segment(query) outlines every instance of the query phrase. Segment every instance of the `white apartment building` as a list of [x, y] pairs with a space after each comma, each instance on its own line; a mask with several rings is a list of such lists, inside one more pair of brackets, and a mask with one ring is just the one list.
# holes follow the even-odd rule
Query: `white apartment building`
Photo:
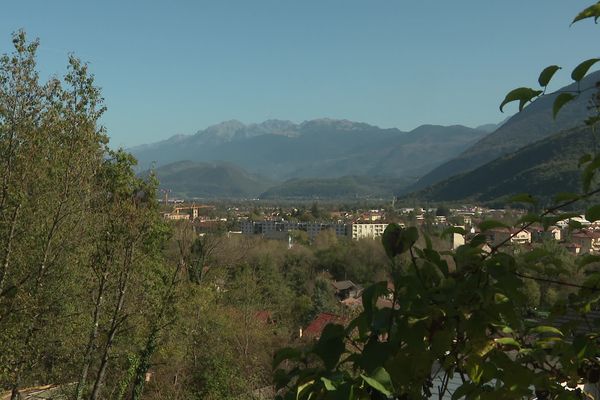
[[374, 239], [378, 237], [382, 236], [384, 231], [388, 225], [384, 223], [351, 223], [350, 235], [353, 240], [365, 239], [367, 238]]

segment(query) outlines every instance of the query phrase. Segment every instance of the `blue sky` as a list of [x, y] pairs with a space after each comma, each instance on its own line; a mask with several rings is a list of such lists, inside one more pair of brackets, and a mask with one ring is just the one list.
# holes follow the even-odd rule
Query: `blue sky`
[[342, 118], [408, 130], [425, 123], [479, 125], [504, 119], [497, 106], [507, 91], [520, 85], [533, 85], [541, 68], [553, 63], [566, 67], [553, 87], [566, 83], [571, 68], [580, 60], [597, 56], [600, 28], [589, 21], [568, 27], [573, 15], [596, 0], [453, 0], [266, 0], [160, 1], [106, 0], [100, 1], [23, 0], [3, 3], [0, 15], [0, 53], [10, 51], [10, 33], [23, 27], [30, 37], [40, 37], [39, 65], [43, 75], [62, 74], [70, 51], [89, 63], [105, 96], [108, 110], [103, 120], [114, 145], [128, 146], [156, 141], [177, 134], [188, 134], [224, 120], [236, 119], [249, 123], [275, 118], [298, 122], [319, 117]]

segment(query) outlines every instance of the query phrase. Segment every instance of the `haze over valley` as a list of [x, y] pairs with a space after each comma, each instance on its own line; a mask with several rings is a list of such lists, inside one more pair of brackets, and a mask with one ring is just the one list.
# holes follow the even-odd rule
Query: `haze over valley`
[[[233, 120], [211, 126], [192, 135], [177, 135], [163, 141], [134, 147], [129, 150], [138, 158], [138, 169], [143, 172], [153, 168], [163, 188], [182, 198], [237, 198], [300, 199], [385, 198], [408, 195], [440, 201], [475, 200], [491, 201], [530, 189], [531, 178], [538, 184], [533, 187], [534, 194], [548, 195], [541, 187], [552, 188], [554, 184], [541, 176], [524, 175], [523, 180], [515, 180], [519, 174], [531, 174], [530, 168], [547, 169], [539, 163], [539, 157], [548, 157], [556, 161], [552, 165], [553, 176], [567, 182], [577, 168], [575, 158], [558, 163], [548, 147], [567, 155], [560, 136], [552, 140], [555, 135], [568, 131], [577, 137], [590, 138], [579, 130], [573, 131], [589, 113], [586, 107], [592, 94], [585, 94], [565, 107], [556, 120], [552, 118], [552, 105], [557, 94], [551, 94], [500, 124], [489, 124], [474, 128], [459, 125], [449, 126], [423, 125], [409, 132], [393, 129], [383, 129], [363, 122], [329, 119], [317, 119], [297, 124], [282, 120], [270, 120], [260, 123], [246, 124]], [[453, 178], [479, 168], [491, 168], [491, 173], [485, 172], [486, 181], [471, 182], [469, 186], [477, 191], [477, 196], [458, 183], [470, 176]], [[600, 77], [600, 71], [588, 76], [581, 84], [582, 89], [592, 87]], [[514, 162], [524, 151], [527, 155], [517, 171]], [[505, 171], [513, 183], [505, 185], [498, 178]], [[450, 184], [459, 195], [452, 195], [440, 189]], [[557, 93], [575, 89], [572, 85], [561, 89]], [[576, 145], [577, 141], [568, 141], [568, 146]], [[511, 168], [503, 166], [502, 162], [511, 163]], [[491, 167], [482, 167], [492, 161]]]

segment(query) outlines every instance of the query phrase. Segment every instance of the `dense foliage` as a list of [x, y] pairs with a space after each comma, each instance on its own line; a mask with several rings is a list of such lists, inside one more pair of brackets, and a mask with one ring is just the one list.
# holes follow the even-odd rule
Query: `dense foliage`
[[[310, 247], [299, 242], [290, 250], [287, 243], [233, 236], [219, 230], [199, 236], [189, 221], [166, 224], [156, 198], [157, 182], [153, 175], [136, 176], [134, 158], [122, 150], [112, 151], [99, 120], [104, 111], [101, 95], [85, 63], [71, 57], [66, 76], [41, 82], [36, 67], [37, 41], [29, 42], [22, 31], [13, 36], [14, 52], [0, 57], [0, 397], [19, 398], [33, 387], [56, 385], [51, 395], [63, 399], [86, 399], [193, 398], [214, 399], [263, 397], [271, 388], [271, 361], [275, 349], [289, 344], [300, 328], [321, 312], [342, 312], [334, 296], [330, 279], [345, 277], [364, 284], [377, 281], [371, 271], [386, 271], [384, 250], [374, 242], [356, 243], [339, 240], [325, 233]], [[324, 215], [316, 204], [310, 211], [313, 218]]]
[[[158, 208], [156, 178], [150, 174], [141, 178], [134, 173], [135, 159], [122, 150], [110, 151], [106, 134], [98, 122], [104, 111], [101, 94], [85, 64], [71, 57], [66, 76], [41, 82], [36, 69], [37, 41], [28, 42], [23, 31], [13, 36], [14, 52], [0, 57], [0, 388], [13, 400], [33, 386], [56, 385], [52, 398], [71, 399], [245, 399], [273, 397], [272, 364], [274, 359], [277, 395], [286, 398], [443, 398], [448, 394], [455, 398], [580, 398], [580, 392], [568, 390], [580, 383], [596, 384], [600, 378], [598, 331], [589, 317], [598, 308], [599, 256], [574, 258], [550, 242], [532, 251], [505, 251], [501, 245], [485, 250], [485, 231], [505, 225], [494, 220], [481, 223], [481, 234], [452, 252], [440, 251], [444, 242], [434, 236], [433, 213], [426, 215], [423, 231], [390, 224], [381, 242], [343, 240], [327, 230], [310, 242], [306, 235], [298, 234], [291, 249], [287, 243], [212, 232], [199, 235], [188, 221], [165, 223]], [[540, 215], [531, 213], [516, 223], [520, 230], [535, 222], [547, 226], [574, 216], [560, 211], [597, 193], [595, 174], [600, 165], [598, 154], [582, 156], [584, 194], [560, 194], [557, 205]], [[331, 280], [350, 280], [365, 287], [361, 308], [343, 308], [335, 295]], [[298, 338], [300, 329], [324, 312], [351, 321], [347, 326], [328, 324], [316, 342]], [[296, 210], [293, 218], [304, 220], [324, 218], [326, 212], [316, 204]], [[519, 89], [506, 99], [526, 103], [542, 92]], [[573, 79], [581, 80], [595, 61], [588, 61], [575, 69]], [[600, 221], [600, 206], [588, 206], [587, 219]], [[519, 195], [513, 200], [539, 208], [530, 195]], [[556, 67], [541, 73], [540, 84], [546, 87]], [[600, 3], [581, 14], [590, 18], [599, 15]], [[557, 110], [568, 101], [564, 95], [556, 104]], [[536, 308], [551, 311], [549, 315], [537, 313]], [[465, 232], [455, 227], [444, 233]], [[440, 206], [439, 217], [449, 213]], [[587, 120], [591, 130], [597, 120]]]
[[[526, 399], [580, 399], [586, 396], [577, 385], [585, 385], [592, 395], [596, 396], [600, 373], [597, 315], [600, 272], [598, 256], [579, 257], [576, 269], [551, 246], [543, 246], [517, 255], [504, 249], [510, 238], [490, 248], [486, 246], [486, 232], [495, 228], [509, 228], [501, 222], [489, 220], [478, 225], [481, 233], [452, 252], [437, 252], [426, 234], [424, 243], [418, 244], [420, 233], [414, 226], [405, 229], [392, 223], [383, 234], [382, 242], [392, 266], [393, 288], [385, 280], [368, 287], [362, 295], [363, 311], [347, 325], [329, 324], [315, 343], [308, 346], [284, 348], [277, 353], [274, 360], [276, 384], [281, 398], [290, 399]], [[547, 227], [578, 215], [561, 211], [566, 207], [582, 203], [598, 192], [596, 175], [600, 165], [600, 154], [593, 148], [594, 153], [583, 154], [578, 162], [582, 167], [582, 194], [561, 193], [556, 196], [556, 204], [540, 214], [530, 213], [516, 223], [511, 238], [535, 222]], [[591, 59], [578, 64], [571, 73], [576, 88], [553, 96], [553, 112], [555, 117], [564, 106], [584, 93], [578, 84], [599, 59]], [[541, 89], [519, 88], [510, 92], [500, 107], [517, 100], [520, 109], [543, 94], [552, 77], [560, 68], [552, 66], [543, 70], [539, 78]], [[557, 298], [548, 315], [535, 313], [532, 304], [549, 304], [551, 295], [550, 287], [562, 289], [562, 298]], [[599, 116], [595, 93], [591, 101], [592, 116], [583, 121], [589, 129], [580, 134], [594, 134]], [[600, 16], [600, 2], [584, 10], [573, 21]], [[600, 219], [600, 205], [587, 206], [586, 219], [593, 222]], [[534, 210], [537, 200], [528, 193], [514, 196], [513, 201], [530, 204]], [[379, 298], [391, 299], [391, 306], [377, 306]], [[461, 228], [450, 228], [445, 234], [464, 233]], [[570, 228], [581, 228], [581, 224], [570, 220]]]

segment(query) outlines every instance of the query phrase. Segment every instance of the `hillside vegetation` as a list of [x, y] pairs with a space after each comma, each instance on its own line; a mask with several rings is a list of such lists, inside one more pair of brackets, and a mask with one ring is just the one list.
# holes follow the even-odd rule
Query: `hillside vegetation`
[[396, 178], [376, 177], [354, 176], [347, 176], [339, 178], [307, 179], [293, 179], [271, 188], [262, 194], [260, 197], [266, 199], [302, 199], [307, 198], [348, 199], [352, 198], [383, 197], [393, 196], [397, 189], [406, 185], [406, 180]]
[[471, 171], [451, 178], [411, 195], [424, 200], [441, 201], [487, 201], [498, 200], [519, 193], [529, 193], [535, 196], [548, 197], [559, 192], [577, 192], [581, 187], [578, 161], [581, 156], [594, 146], [593, 136], [589, 128], [576, 128], [552, 136], [529, 145], [515, 152], [498, 158]]
[[[562, 131], [576, 127], [590, 114], [587, 105], [593, 92], [585, 92], [579, 97], [564, 107], [558, 117], [554, 120], [552, 116], [552, 109], [553, 103], [558, 94], [564, 91], [576, 90], [577, 84], [571, 84], [539, 99], [519, 113], [514, 116], [492, 133], [486, 136], [471, 146], [455, 158], [438, 166], [425, 175], [414, 185], [412, 189], [421, 189], [450, 177], [472, 170], [503, 155], [509, 154], [527, 145]], [[600, 78], [600, 71], [588, 75], [580, 84], [582, 89], [593, 87]]]
[[181, 161], [157, 168], [153, 171], [160, 182], [160, 188], [169, 189], [175, 195], [186, 198], [254, 198], [274, 184], [270, 180], [250, 173], [232, 164], [224, 163], [207, 163], [187, 161]]

